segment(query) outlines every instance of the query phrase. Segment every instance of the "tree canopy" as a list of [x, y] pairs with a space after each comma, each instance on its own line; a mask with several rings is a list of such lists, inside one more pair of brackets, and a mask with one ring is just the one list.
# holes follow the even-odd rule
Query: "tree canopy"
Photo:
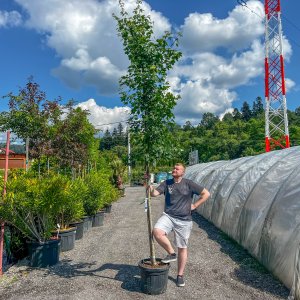
[[172, 137], [170, 133], [170, 129], [174, 124], [174, 120], [173, 109], [179, 97], [171, 93], [169, 84], [167, 80], [167, 73], [181, 57], [181, 52], [177, 49], [178, 43], [178, 35], [167, 32], [161, 37], [157, 38], [153, 36], [153, 26], [150, 16], [146, 16], [142, 8], [142, 0], [136, 0], [137, 5], [131, 15], [124, 9], [124, 2], [120, 0], [121, 16], [113, 15], [117, 22], [117, 28], [119, 35], [122, 39], [125, 53], [128, 57], [130, 62], [127, 73], [120, 80], [120, 94], [122, 102], [131, 107], [131, 116], [129, 120], [130, 130], [135, 134], [136, 140], [140, 150], [139, 155], [145, 159], [145, 166], [148, 166], [161, 157], [169, 156], [174, 149], [172, 146]]

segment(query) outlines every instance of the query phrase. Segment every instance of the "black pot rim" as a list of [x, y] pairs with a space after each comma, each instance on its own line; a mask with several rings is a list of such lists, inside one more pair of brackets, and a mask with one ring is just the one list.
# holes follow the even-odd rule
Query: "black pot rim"
[[[170, 263], [167, 263], [163, 265], [155, 267], [156, 268], [151, 267], [147, 267], [144, 263], [146, 261], [150, 261], [150, 258], [145, 258], [147, 259], [143, 259], [139, 261], [138, 266], [139, 268], [151, 271], [152, 269], [154, 273], [156, 271], [160, 271], [162, 272], [169, 269], [170, 267]], [[161, 262], [162, 259], [160, 258], [156, 258], [156, 261]]]
[[37, 245], [46, 245], [54, 243], [58, 243], [62, 240], [59, 238], [57, 239], [51, 239], [44, 241], [46, 242], [30, 241], [26, 241], [26, 244]]
[[99, 211], [94, 215], [97, 216], [95, 215], [100, 215], [106, 213], [103, 211]]
[[73, 222], [69, 224], [72, 228], [73, 226], [71, 225], [75, 225], [76, 227], [76, 224], [80, 224], [84, 223], [84, 220], [82, 219], [79, 221]]
[[77, 228], [75, 227], [70, 227], [70, 228], [59, 230], [59, 232], [57, 231], [53, 231], [53, 234], [56, 234], [54, 235], [59, 234], [68, 233], [74, 231], [76, 231]]

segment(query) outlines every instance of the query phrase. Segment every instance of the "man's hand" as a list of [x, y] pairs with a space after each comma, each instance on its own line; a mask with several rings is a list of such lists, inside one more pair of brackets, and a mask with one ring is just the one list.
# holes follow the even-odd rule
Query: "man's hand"
[[149, 185], [147, 191], [147, 192], [150, 191], [150, 195], [153, 197], [155, 197], [161, 194], [155, 189], [154, 188], [152, 185]]
[[210, 194], [211, 193], [207, 192], [209, 191], [204, 188], [200, 195], [200, 197], [195, 203], [191, 205], [191, 210], [194, 210], [202, 204], [209, 198]]

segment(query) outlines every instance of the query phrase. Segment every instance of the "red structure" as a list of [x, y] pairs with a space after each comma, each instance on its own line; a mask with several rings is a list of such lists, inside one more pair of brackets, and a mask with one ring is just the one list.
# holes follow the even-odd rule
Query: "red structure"
[[284, 69], [284, 61], [282, 39], [281, 9], [280, 4], [280, 0], [265, 0], [265, 14], [266, 18], [265, 25], [265, 97], [266, 104], [265, 119], [265, 141], [266, 153], [277, 148], [286, 148], [290, 147], [288, 124], [287, 114], [286, 95]]
[[[7, 136], [5, 154], [5, 165], [4, 180], [4, 184], [3, 195], [7, 194], [6, 193], [6, 184], [8, 176], [8, 164], [10, 149], [9, 151], [10, 141], [10, 131], [7, 131]], [[3, 273], [3, 257], [4, 239], [4, 228], [5, 224], [3, 220], [0, 219], [0, 275], [4, 274]], [[0, 204], [1, 206], [1, 202]]]
[[[21, 168], [25, 169], [26, 167], [26, 154], [16, 154], [14, 151], [10, 150], [9, 149], [8, 164], [8, 169], [12, 169]], [[2, 148], [0, 148], [0, 169], [5, 169], [6, 153], [6, 149]]]

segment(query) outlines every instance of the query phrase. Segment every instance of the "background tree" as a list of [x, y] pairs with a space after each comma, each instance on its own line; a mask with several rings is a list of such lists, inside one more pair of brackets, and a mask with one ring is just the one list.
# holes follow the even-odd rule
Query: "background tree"
[[39, 161], [43, 155], [48, 157], [52, 155], [53, 151], [51, 143], [51, 135], [52, 131], [51, 129], [53, 122], [61, 116], [62, 112], [59, 103], [60, 99], [52, 101], [47, 100], [45, 92], [41, 90], [38, 83], [34, 82], [33, 77], [29, 77], [28, 81], [24, 87], [19, 89], [19, 94], [17, 95], [10, 93], [4, 97], [9, 99], [9, 112], [1, 112], [0, 117], [0, 125], [2, 131], [10, 129], [21, 139], [25, 142], [28, 137], [30, 142], [29, 147], [29, 154], [30, 158], [37, 158]]
[[243, 120], [245, 121], [249, 121], [252, 116], [252, 112], [248, 103], [249, 102], [244, 101], [241, 109], [242, 117]]
[[[177, 36], [167, 32], [160, 38], [153, 37], [153, 24], [149, 16], [145, 16], [142, 6], [142, 0], [135, 1], [137, 5], [131, 16], [124, 10], [124, 2], [120, 0], [121, 17], [113, 15], [117, 22], [117, 27], [119, 35], [122, 39], [125, 53], [128, 56], [130, 63], [127, 74], [121, 77], [120, 82], [120, 94], [122, 102], [131, 107], [131, 115], [129, 120], [130, 130], [134, 133], [141, 150], [144, 160], [145, 171], [149, 179], [150, 167], [156, 160], [162, 156], [170, 156], [172, 149], [172, 142], [170, 133], [170, 129], [174, 124], [174, 120], [173, 109], [176, 104], [178, 97], [173, 95], [170, 91], [170, 86], [167, 80], [167, 71], [171, 69], [181, 56], [181, 53], [174, 48], [178, 45]], [[150, 195], [148, 195], [148, 213], [147, 213], [151, 263], [155, 266], [156, 262], [152, 237], [152, 229]]]
[[259, 116], [260, 114], [264, 113], [264, 111], [263, 102], [261, 97], [257, 97], [255, 101], [253, 103], [252, 112], [252, 116], [255, 117]]
[[193, 126], [190, 121], [186, 121], [186, 122], [183, 126], [183, 130], [186, 131], [188, 131], [192, 129], [193, 127]]
[[56, 156], [59, 160], [60, 166], [66, 168], [77, 169], [87, 165], [89, 158], [94, 158], [98, 155], [97, 150], [99, 146], [95, 136], [96, 130], [92, 124], [87, 120], [88, 112], [83, 110], [80, 108], [74, 108], [72, 103], [67, 104], [68, 110], [65, 118], [61, 120], [57, 126], [56, 134], [53, 140], [53, 146]]
[[238, 108], [234, 108], [233, 113], [233, 117], [235, 121], [237, 120], [241, 120], [242, 119], [242, 115], [240, 111], [239, 112]]
[[219, 118], [212, 113], [208, 112], [204, 113], [201, 121], [200, 124], [202, 126], [206, 129], [212, 129], [214, 126], [219, 120]]
[[109, 130], [107, 129], [106, 129], [102, 138], [101, 137], [100, 146], [100, 150], [109, 150], [113, 147], [113, 143], [111, 134]]

